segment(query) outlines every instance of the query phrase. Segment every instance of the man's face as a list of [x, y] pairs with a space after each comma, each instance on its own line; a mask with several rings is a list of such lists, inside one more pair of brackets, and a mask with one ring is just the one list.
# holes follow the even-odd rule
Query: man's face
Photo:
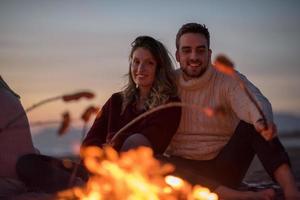
[[177, 51], [176, 52], [176, 59], [180, 64], [181, 69], [183, 72], [184, 78], [187, 80], [194, 78], [196, 78], [202, 76], [208, 67], [211, 57], [211, 51], [212, 50], [208, 49], [208, 44], [207, 40], [204, 35], [197, 33], [186, 33], [181, 36], [179, 42], [179, 47]]

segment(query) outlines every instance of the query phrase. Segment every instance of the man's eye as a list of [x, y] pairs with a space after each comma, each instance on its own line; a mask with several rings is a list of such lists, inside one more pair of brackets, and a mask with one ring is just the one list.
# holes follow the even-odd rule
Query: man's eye
[[188, 49], [182, 49], [182, 52], [185, 53], [189, 53], [191, 51]]
[[197, 53], [201, 53], [199, 54], [205, 53], [205, 50], [207, 49], [203, 48], [199, 48], [201, 49], [197, 49]]

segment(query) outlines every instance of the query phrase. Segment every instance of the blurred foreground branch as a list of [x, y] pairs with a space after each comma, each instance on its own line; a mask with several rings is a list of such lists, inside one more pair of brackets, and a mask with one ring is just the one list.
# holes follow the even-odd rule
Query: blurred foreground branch
[[77, 92], [75, 93], [57, 96], [48, 98], [39, 102], [35, 104], [34, 104], [18, 114], [13, 118], [5, 125], [1, 128], [0, 129], [0, 134], [4, 130], [8, 128], [13, 124], [17, 122], [18, 120], [29, 112], [36, 108], [40, 106], [48, 103], [51, 102], [62, 99], [65, 102], [75, 101], [80, 99], [83, 98], [91, 99], [94, 98], [95, 95], [91, 92], [87, 91], [80, 91], [82, 92]]
[[234, 65], [233, 62], [226, 56], [221, 54], [217, 56], [214, 63], [215, 68], [219, 71], [227, 75], [231, 76], [237, 80], [240, 84], [240, 86], [246, 94], [250, 100], [254, 105], [261, 116], [263, 121], [263, 126], [264, 124], [265, 129], [268, 129], [268, 126], [266, 117], [256, 100], [251, 93], [244, 82], [237, 73], [234, 69]]

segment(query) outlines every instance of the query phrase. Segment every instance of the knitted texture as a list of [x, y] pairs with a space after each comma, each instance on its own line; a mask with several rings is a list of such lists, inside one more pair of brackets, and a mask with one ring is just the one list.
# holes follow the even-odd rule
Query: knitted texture
[[[168, 154], [195, 160], [210, 160], [217, 156], [220, 151], [227, 143], [232, 135], [240, 120], [243, 120], [252, 124], [262, 117], [261, 116], [242, 88], [238, 80], [230, 76], [218, 72], [214, 67], [210, 66], [204, 74], [199, 78], [185, 81], [180, 70], [177, 71], [177, 78], [178, 88], [182, 102], [190, 104], [195, 104], [199, 106], [199, 109], [192, 109], [184, 107], [182, 111], [181, 121], [179, 127], [166, 152]], [[263, 111], [269, 121], [273, 121], [273, 117], [271, 105], [268, 100], [264, 97], [258, 89], [242, 75], [237, 72], [237, 74], [246, 85], [259, 104]], [[221, 110], [221, 112], [217, 112], [211, 116], [207, 115], [203, 110], [205, 108]]]

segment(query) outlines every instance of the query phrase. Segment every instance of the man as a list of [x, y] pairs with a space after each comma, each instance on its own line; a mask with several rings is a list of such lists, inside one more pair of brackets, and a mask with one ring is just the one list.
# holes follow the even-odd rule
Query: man
[[20, 97], [12, 91], [0, 76], [0, 129], [1, 127], [0, 134], [0, 199], [18, 194], [26, 191], [26, 187], [24, 185], [19, 179], [16, 172], [16, 163], [18, 158], [23, 155], [29, 153], [34, 153], [35, 151], [32, 141], [28, 121], [26, 115], [25, 115], [9, 127], [4, 129], [4, 127], [8, 122], [18, 114], [24, 112], [24, 110], [19, 100]]
[[[286, 198], [300, 198], [290, 167], [288, 157], [283, 147], [276, 136], [276, 126], [273, 121], [273, 117], [271, 105], [258, 89], [241, 74], [237, 74], [257, 101], [266, 118], [266, 122], [240, 85], [239, 80], [218, 71], [211, 64], [210, 34], [205, 25], [194, 23], [189, 23], [182, 26], [176, 35], [176, 60], [181, 64], [178, 73], [178, 88], [182, 102], [199, 106], [203, 111], [208, 110], [216, 111], [214, 116], [208, 116], [206, 112], [202, 112], [196, 109], [183, 108], [181, 123], [167, 150], [166, 154], [170, 156], [166, 160], [175, 164], [178, 170], [178, 174], [192, 180], [196, 183], [205, 185], [214, 190], [221, 198], [228, 199], [274, 199], [274, 191], [269, 189], [258, 192], [242, 192], [235, 189], [241, 182], [255, 154], [259, 157], [268, 173], [281, 185]], [[265, 140], [263, 136], [270, 141]]]

